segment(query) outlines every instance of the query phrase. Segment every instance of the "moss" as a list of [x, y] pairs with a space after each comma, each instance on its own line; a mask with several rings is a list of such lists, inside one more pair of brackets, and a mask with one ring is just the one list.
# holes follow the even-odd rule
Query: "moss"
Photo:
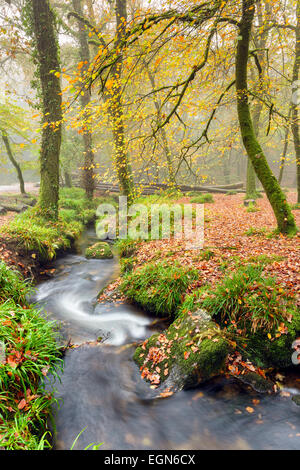
[[109, 259], [113, 258], [113, 254], [110, 247], [108, 243], [102, 242], [97, 242], [97, 243], [87, 248], [85, 254], [87, 258], [92, 259]]
[[166, 316], [173, 317], [178, 307], [182, 301], [182, 297], [186, 292], [192, 281], [197, 279], [198, 275], [197, 271], [189, 268], [181, 266], [177, 263], [171, 264], [164, 262], [157, 263], [153, 262], [137, 269], [133, 272], [125, 277], [120, 287], [123, 294], [146, 310], [161, 316]]
[[245, 374], [241, 374], [236, 376], [236, 379], [246, 384], [251, 386], [254, 390], [260, 393], [272, 393], [273, 391], [273, 383], [267, 379], [255, 372], [246, 372]]
[[248, 335], [247, 344], [245, 355], [252, 361], [259, 366], [265, 368], [269, 367], [284, 368], [292, 366], [292, 352], [293, 354], [292, 343], [300, 336], [300, 312], [295, 311], [291, 323], [286, 322], [287, 333], [282, 335], [278, 338], [275, 337], [269, 338], [266, 331], [257, 331], [256, 333]]
[[167, 381], [179, 388], [187, 388], [198, 384], [218, 374], [224, 366], [228, 353], [228, 344], [222, 332], [219, 328], [204, 311], [199, 311], [193, 315], [181, 314], [171, 326], [162, 334], [156, 334], [144, 342], [142, 346], [138, 347], [135, 352], [134, 357], [135, 362], [140, 366], [142, 377], [157, 385]]

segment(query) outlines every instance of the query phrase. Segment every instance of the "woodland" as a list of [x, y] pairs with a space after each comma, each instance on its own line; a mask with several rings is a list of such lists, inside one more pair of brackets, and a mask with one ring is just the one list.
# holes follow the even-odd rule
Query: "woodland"
[[[299, 449], [300, 363], [300, 129], [300, 0], [0, 0], [0, 450], [108, 450]], [[175, 212], [189, 206], [191, 227], [195, 229], [202, 213], [203, 231], [193, 247], [175, 233]], [[100, 238], [99, 229], [112, 223], [115, 230]], [[121, 205], [125, 199], [128, 211], [124, 230]], [[169, 218], [166, 235], [164, 210]], [[180, 225], [187, 220], [180, 214]], [[133, 237], [130, 224], [137, 229]]]

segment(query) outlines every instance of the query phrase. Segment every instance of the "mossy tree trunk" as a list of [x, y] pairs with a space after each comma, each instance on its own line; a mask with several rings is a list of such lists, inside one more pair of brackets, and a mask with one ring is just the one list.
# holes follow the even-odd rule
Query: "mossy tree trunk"
[[[256, 67], [258, 71], [258, 81], [255, 87], [255, 90], [259, 96], [254, 105], [253, 112], [253, 123], [255, 135], [257, 139], [259, 139], [261, 112], [262, 114], [263, 104], [259, 97], [262, 97], [266, 89], [266, 61], [265, 59], [268, 35], [269, 35], [268, 21], [264, 20], [263, 16], [261, 0], [256, 1], [257, 9], [257, 13], [259, 29], [254, 38], [254, 44], [256, 51]], [[246, 196], [247, 199], [256, 199], [258, 195], [256, 185], [256, 174], [251, 161], [248, 156], [247, 171]], [[266, 15], [268, 20], [270, 19], [272, 13], [269, 4], [265, 2]]]
[[20, 186], [20, 191], [22, 195], [26, 194], [24, 181], [20, 165], [18, 163], [15, 159], [11, 148], [9, 140], [8, 135], [5, 130], [1, 130], [2, 137], [7, 153], [9, 159], [12, 164], [16, 170]]
[[[290, 124], [288, 122], [287, 125], [285, 132], [283, 149], [282, 154], [280, 160], [280, 169], [278, 179], [280, 186], [282, 182], [285, 165], [286, 158], [289, 145], [289, 144]], [[291, 105], [289, 110], [288, 119], [291, 117], [292, 105]]]
[[248, 82], [247, 78], [248, 68], [249, 50], [250, 38], [255, 11], [255, 0], [243, 0], [243, 10], [242, 17], [239, 28], [239, 34], [237, 43], [236, 64], [236, 75], [237, 107], [239, 120], [243, 143], [257, 176], [261, 183], [264, 189], [272, 207], [276, 218], [279, 232], [286, 234], [293, 234], [297, 231], [293, 215], [278, 182], [272, 172], [262, 149], [256, 137], [251, 116], [248, 95]]
[[[115, 64], [112, 68], [112, 86], [109, 91], [110, 97], [110, 113], [112, 124], [112, 128], [114, 139], [115, 162], [119, 183], [121, 193], [129, 198], [129, 200], [132, 200], [134, 196], [134, 191], [133, 182], [126, 145], [124, 121], [124, 116], [122, 104], [122, 85], [121, 80], [123, 61], [123, 59], [121, 51]], [[116, 32], [115, 47], [117, 51], [124, 37], [127, 19], [127, 0], [116, 0], [115, 10], [116, 16]]]
[[[295, 152], [296, 160], [297, 186], [298, 198], [298, 202], [300, 202], [300, 137], [299, 128], [298, 95], [299, 94], [295, 93], [295, 99], [293, 99], [292, 108], [292, 118], [291, 127], [293, 136]], [[294, 86], [299, 88], [299, 84], [297, 83], [299, 79], [300, 53], [300, 0], [298, 0], [297, 5], [297, 18], [296, 35], [295, 58], [292, 77]]]
[[39, 203], [44, 215], [56, 219], [58, 215], [59, 183], [59, 159], [61, 143], [61, 126], [62, 116], [61, 101], [62, 103], [60, 80], [58, 74], [53, 73], [54, 70], [58, 72], [60, 68], [59, 57], [59, 48], [55, 31], [55, 17], [50, 5], [49, 0], [28, 0], [31, 14], [32, 29], [34, 38], [36, 52], [35, 59], [37, 66], [37, 71], [41, 86], [41, 104], [43, 116], [43, 126], [41, 147], [40, 154], [40, 170], [41, 178]]
[[[88, 198], [92, 200], [95, 188], [94, 181], [95, 174], [94, 171], [94, 154], [92, 148], [92, 135], [89, 129], [89, 125], [88, 121], [90, 116], [88, 109], [88, 106], [90, 102], [90, 94], [89, 90], [84, 89], [83, 93], [80, 97], [82, 107], [86, 110], [84, 117], [85, 123], [83, 128], [84, 158], [82, 184]], [[83, 65], [81, 69], [82, 76], [84, 77], [89, 67], [90, 61], [90, 56], [88, 40], [88, 33], [84, 22], [78, 20], [79, 38], [80, 49], [79, 50], [80, 59]], [[73, 6], [74, 10], [79, 17], [83, 17], [82, 0], [73, 0]]]

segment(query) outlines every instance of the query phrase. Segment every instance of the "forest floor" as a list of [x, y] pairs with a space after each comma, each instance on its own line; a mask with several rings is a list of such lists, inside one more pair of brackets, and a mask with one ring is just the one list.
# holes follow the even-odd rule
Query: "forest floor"
[[[271, 207], [266, 197], [257, 200], [258, 211], [249, 213], [243, 203], [244, 194], [229, 195], [231, 196], [216, 194], [214, 198], [215, 203], [205, 204], [205, 215], [204, 246], [203, 250], [186, 250], [182, 243], [173, 239], [167, 240], [158, 240], [140, 243], [136, 256], [137, 267], [146, 262], [165, 259], [172, 263], [176, 261], [183, 265], [198, 269], [201, 273], [200, 280], [191, 287], [196, 288], [205, 283], [213, 284], [223, 276], [222, 267], [226, 264], [234, 263], [239, 259], [242, 263], [246, 263], [256, 257], [264, 257], [274, 258], [274, 262], [266, 264], [265, 270], [271, 275], [275, 275], [280, 283], [289, 290], [293, 290], [297, 295], [300, 303], [300, 232], [297, 237], [291, 238], [280, 235], [275, 236], [272, 232], [276, 226], [276, 221]], [[31, 277], [36, 268], [37, 263], [32, 255], [18, 249], [17, 243], [3, 234], [0, 238], [0, 258], [9, 265], [17, 267], [25, 277]], [[15, 213], [10, 212], [5, 215], [0, 216], [0, 227], [14, 217]], [[119, 279], [108, 287], [101, 299], [105, 300], [106, 294], [119, 285]], [[296, 192], [290, 192], [287, 198], [289, 203], [296, 204]], [[300, 210], [293, 211], [298, 227], [300, 227]], [[190, 198], [184, 197], [177, 202], [188, 203]]]
[[[276, 276], [278, 280], [286, 289], [295, 292], [300, 304], [300, 233], [295, 237], [291, 238], [280, 235], [274, 235], [273, 231], [276, 227], [276, 221], [271, 207], [266, 197], [257, 200], [257, 212], [247, 212], [247, 208], [243, 204], [244, 194], [229, 195], [213, 195], [215, 203], [205, 204], [205, 215], [204, 246], [203, 250], [186, 250], [181, 242], [173, 239], [167, 240], [158, 240], [140, 243], [136, 256], [136, 267], [152, 260], [166, 260], [171, 263], [178, 262], [182, 265], [196, 268], [201, 272], [200, 280], [191, 286], [190, 291], [206, 283], [214, 285], [223, 275], [222, 267], [240, 262], [244, 264], [258, 257], [262, 258], [266, 257], [270, 262], [266, 263], [265, 271], [272, 276]], [[108, 287], [99, 300], [103, 301], [119, 286], [120, 278]], [[290, 192], [287, 197], [289, 204], [296, 204], [296, 193]], [[293, 213], [298, 227], [300, 227], [300, 210], [294, 210]], [[189, 198], [182, 198], [177, 202], [189, 203]]]

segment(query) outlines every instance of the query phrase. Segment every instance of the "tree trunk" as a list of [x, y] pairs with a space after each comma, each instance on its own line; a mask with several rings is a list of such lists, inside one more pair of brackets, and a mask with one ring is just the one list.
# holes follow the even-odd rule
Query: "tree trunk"
[[[82, 184], [88, 198], [92, 200], [94, 192], [94, 180], [95, 176], [94, 169], [94, 154], [92, 148], [92, 135], [86, 123], [83, 128], [84, 156], [84, 167], [83, 171]], [[90, 61], [88, 38], [86, 27], [82, 21], [78, 20], [79, 38], [80, 47], [79, 54], [83, 65], [81, 69], [82, 77], [84, 77], [89, 67]], [[86, 108], [84, 119], [86, 122], [89, 118], [89, 112], [87, 108], [90, 103], [90, 94], [89, 90], [83, 89], [83, 95], [80, 95], [81, 104], [83, 108]], [[75, 12], [81, 17], [83, 17], [82, 0], [73, 0], [73, 7]]]
[[[299, 117], [298, 108], [299, 104], [298, 102], [299, 98], [297, 93], [294, 94], [295, 97], [292, 101], [292, 116], [291, 127], [293, 136], [294, 144], [296, 159], [297, 187], [298, 198], [298, 202], [300, 202], [300, 144], [299, 121]], [[295, 60], [293, 70], [293, 85], [299, 89], [299, 85], [297, 82], [299, 79], [300, 53], [300, 0], [298, 0], [297, 5], [297, 16], [296, 37], [295, 56]]]
[[[261, 0], [257, 1], [257, 11], [259, 30], [254, 39], [256, 52], [258, 73], [258, 83], [255, 87], [259, 96], [262, 96], [265, 90], [265, 76], [266, 70], [265, 52], [269, 30], [264, 22], [262, 11], [262, 5]], [[256, 199], [258, 196], [256, 185], [256, 174], [250, 159], [248, 156], [247, 169], [246, 195], [246, 199]], [[259, 137], [261, 113], [263, 108], [263, 104], [261, 100], [257, 99], [253, 111], [253, 123], [255, 135], [257, 139]], [[265, 5], [269, 19], [271, 11], [267, 3]]]
[[237, 43], [236, 64], [237, 107], [239, 120], [243, 143], [248, 156], [272, 206], [277, 222], [279, 232], [286, 234], [295, 234], [297, 230], [294, 218], [287, 202], [285, 196], [280, 187], [268, 164], [267, 160], [259, 143], [256, 137], [251, 116], [248, 95], [248, 82], [247, 78], [250, 37], [255, 11], [255, 0], [243, 0], [243, 13], [239, 28], [239, 35]]
[[[115, 164], [119, 182], [120, 190], [122, 194], [128, 196], [129, 200], [132, 200], [134, 196], [134, 190], [132, 177], [126, 147], [126, 143], [124, 127], [124, 117], [122, 105], [122, 96], [121, 98], [122, 88], [121, 79], [123, 60], [121, 51], [117, 61], [112, 68], [112, 85], [109, 91], [110, 97], [110, 104], [109, 109], [112, 122], [112, 129], [114, 138], [115, 158]], [[115, 48], [118, 50], [119, 45], [123, 39], [126, 29], [127, 15], [127, 0], [116, 0], [115, 13], [116, 11], [116, 31]]]
[[13, 155], [7, 133], [3, 130], [1, 130], [2, 135], [2, 139], [5, 145], [8, 156], [10, 161], [15, 168], [16, 170], [20, 186], [20, 191], [22, 195], [26, 194], [25, 188], [24, 181], [20, 165], [18, 163], [15, 159]]
[[68, 172], [70, 171], [64, 170], [64, 175], [65, 185], [67, 188], [71, 188], [73, 186], [72, 183], [72, 177], [70, 173]]
[[[282, 155], [280, 159], [280, 170], [278, 178], [278, 183], [281, 185], [283, 177], [283, 175], [285, 164], [287, 152], [288, 151], [289, 139], [290, 125], [288, 122], [285, 133], [283, 150]], [[289, 111], [288, 118], [290, 119], [291, 116], [292, 106], [291, 104]]]
[[31, 18], [36, 51], [36, 55], [35, 59], [41, 86], [41, 101], [44, 124], [42, 134], [42, 139], [40, 155], [40, 168], [41, 178], [39, 204], [44, 213], [42, 215], [57, 219], [58, 215], [59, 183], [59, 160], [61, 141], [61, 122], [62, 118], [61, 101], [62, 103], [60, 81], [59, 77], [53, 73], [53, 70], [59, 71], [60, 67], [59, 58], [59, 48], [55, 31], [55, 18], [48, 0], [28, 0], [31, 13]]

